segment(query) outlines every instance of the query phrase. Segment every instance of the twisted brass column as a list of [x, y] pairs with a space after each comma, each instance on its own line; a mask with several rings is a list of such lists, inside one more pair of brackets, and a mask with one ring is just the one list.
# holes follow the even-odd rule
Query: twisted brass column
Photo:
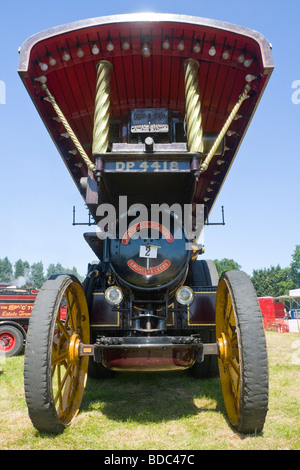
[[189, 58], [184, 62], [185, 82], [185, 91], [186, 113], [187, 140], [188, 144], [188, 150], [191, 152], [203, 152], [204, 145], [203, 142], [203, 134], [201, 110], [201, 103], [198, 88], [198, 76], [199, 62], [194, 59]]
[[97, 64], [97, 75], [96, 92], [95, 107], [94, 120], [92, 153], [94, 154], [106, 152], [108, 144], [109, 122], [110, 92], [110, 77], [113, 66], [109, 61], [103, 60]]

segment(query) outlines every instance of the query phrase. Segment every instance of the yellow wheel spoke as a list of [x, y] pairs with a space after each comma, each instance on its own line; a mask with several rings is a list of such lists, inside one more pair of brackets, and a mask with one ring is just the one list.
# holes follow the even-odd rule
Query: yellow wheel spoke
[[52, 354], [52, 366], [58, 365], [63, 363], [66, 359], [68, 359], [69, 354], [68, 351], [60, 351], [56, 353], [58, 354]]
[[72, 367], [71, 364], [69, 364], [64, 374], [63, 378], [61, 378], [61, 366], [60, 364], [57, 368], [58, 372], [57, 373], [57, 387], [58, 387], [56, 395], [54, 399], [54, 404], [56, 405], [58, 398], [60, 405], [60, 409], [63, 409], [63, 392], [65, 384], [67, 380], [70, 376]]
[[229, 361], [230, 365], [236, 374], [237, 375], [239, 376], [240, 375], [240, 371], [239, 366], [234, 357], [232, 355], [230, 358], [229, 356]]
[[79, 311], [78, 305], [76, 301], [76, 298], [70, 288], [66, 294], [67, 303], [68, 321], [70, 328], [72, 333], [76, 332], [78, 327], [78, 318], [77, 320], [78, 314], [78, 309]]
[[56, 407], [57, 399], [59, 399], [59, 406], [61, 409], [63, 405], [62, 403], [61, 386], [61, 368], [59, 365], [57, 368], [57, 375], [58, 387], [58, 391], [56, 397], [54, 399], [54, 403]]
[[57, 319], [57, 326], [58, 332], [62, 334], [67, 340], [69, 340], [71, 335], [70, 334], [66, 327], [61, 321], [60, 319]]
[[240, 376], [236, 374], [234, 370], [233, 370], [230, 366], [228, 371], [229, 373], [231, 392], [233, 396], [233, 403], [236, 410], [237, 411], [239, 407], [239, 394], [240, 386], [239, 388], [240, 382]]
[[225, 308], [224, 325], [224, 330], [226, 331], [228, 330], [230, 321], [232, 317], [233, 311], [233, 309], [231, 299], [229, 293], [230, 292], [227, 292]]

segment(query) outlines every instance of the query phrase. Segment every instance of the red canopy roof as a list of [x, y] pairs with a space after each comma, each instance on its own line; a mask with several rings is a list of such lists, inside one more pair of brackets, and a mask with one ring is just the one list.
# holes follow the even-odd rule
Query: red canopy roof
[[[80, 178], [88, 173], [79, 155], [75, 155], [73, 142], [64, 136], [65, 132], [64, 126], [55, 119], [56, 115], [41, 86], [41, 82], [47, 80], [47, 85], [89, 157], [93, 159], [91, 152], [96, 81], [96, 64], [104, 58], [114, 64], [111, 79], [111, 120], [119, 120], [134, 108], [167, 108], [185, 113], [183, 62], [190, 57], [199, 60], [199, 86], [204, 133], [218, 133], [248, 82], [252, 85], [249, 97], [242, 105], [226, 136], [226, 150], [223, 157], [213, 159], [209, 167], [199, 180], [195, 196], [196, 202], [204, 202], [211, 207], [220, 189], [265, 87], [273, 68], [270, 44], [263, 36], [254, 31], [227, 23], [200, 18], [165, 14], [146, 13], [98, 18], [80, 21], [41, 32], [29, 38], [20, 49], [19, 73], [31, 97], [61, 154], [78, 187]], [[142, 49], [146, 45], [150, 53], [143, 55]]]

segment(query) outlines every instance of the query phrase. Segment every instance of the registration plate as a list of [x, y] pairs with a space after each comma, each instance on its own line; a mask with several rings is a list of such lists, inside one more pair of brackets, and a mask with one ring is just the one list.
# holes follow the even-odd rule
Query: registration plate
[[105, 172], [148, 172], [150, 173], [155, 172], [190, 172], [190, 165], [189, 161], [105, 161]]
[[131, 115], [131, 133], [165, 133], [169, 132], [168, 117], [168, 110], [164, 108], [147, 108], [145, 109], [136, 109], [132, 110]]

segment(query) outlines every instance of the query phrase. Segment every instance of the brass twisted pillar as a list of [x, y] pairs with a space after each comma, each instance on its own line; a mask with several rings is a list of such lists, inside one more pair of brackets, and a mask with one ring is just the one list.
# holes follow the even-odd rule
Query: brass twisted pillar
[[201, 110], [201, 103], [198, 88], [198, 76], [199, 62], [194, 59], [189, 58], [184, 62], [185, 82], [185, 91], [186, 113], [187, 140], [188, 144], [188, 150], [191, 152], [203, 152], [204, 147], [203, 140], [203, 134]]
[[92, 154], [102, 153], [107, 151], [108, 143], [109, 124], [110, 90], [110, 77], [113, 66], [109, 61], [103, 60], [97, 64], [97, 75], [96, 92], [95, 107], [94, 118], [93, 139]]

